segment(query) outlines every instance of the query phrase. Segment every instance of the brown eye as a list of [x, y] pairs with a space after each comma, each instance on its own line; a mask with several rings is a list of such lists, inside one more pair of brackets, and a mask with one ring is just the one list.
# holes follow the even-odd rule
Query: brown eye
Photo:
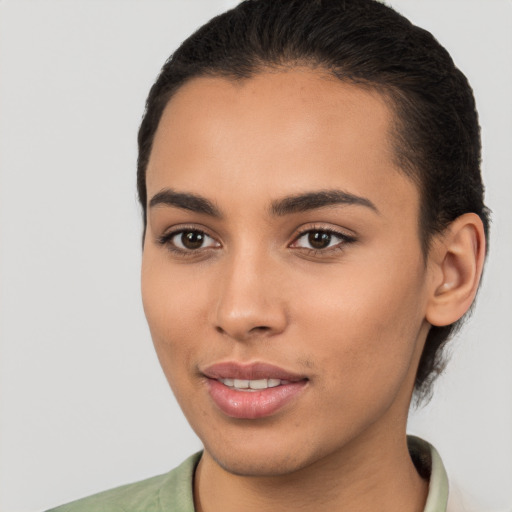
[[197, 249], [201, 247], [204, 242], [205, 235], [203, 233], [195, 231], [190, 231], [181, 233], [181, 242], [184, 247], [188, 249]]
[[177, 231], [167, 238], [169, 244], [178, 250], [185, 251], [192, 251], [219, 246], [218, 242], [204, 232], [197, 230], [189, 230]]
[[323, 231], [310, 231], [308, 234], [308, 242], [312, 248], [317, 249], [323, 249], [329, 247], [332, 237], [331, 233]]
[[306, 231], [305, 231], [299, 236], [295, 240], [290, 246], [292, 248], [323, 252], [328, 253], [333, 250], [342, 249], [346, 245], [355, 241], [355, 238], [333, 230], [325, 229], [311, 229]]

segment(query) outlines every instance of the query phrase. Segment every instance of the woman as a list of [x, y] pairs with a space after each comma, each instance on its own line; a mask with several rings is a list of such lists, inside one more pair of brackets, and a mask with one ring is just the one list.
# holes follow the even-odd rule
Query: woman
[[455, 511], [458, 504], [448, 504], [448, 480], [436, 448], [417, 438], [405, 438], [406, 420], [413, 392], [420, 398], [429, 394], [431, 382], [442, 367], [442, 348], [471, 306], [477, 292], [485, 258], [489, 216], [483, 201], [478, 120], [470, 87], [445, 50], [431, 36], [377, 1], [319, 2], [258, 0], [246, 2], [208, 23], [188, 39], [167, 62], [150, 93], [139, 135], [138, 190], [145, 217], [142, 284], [144, 308], [160, 363], [186, 417], [205, 448], [169, 474], [87, 498], [57, 510], [293, 510], [297, 509]]

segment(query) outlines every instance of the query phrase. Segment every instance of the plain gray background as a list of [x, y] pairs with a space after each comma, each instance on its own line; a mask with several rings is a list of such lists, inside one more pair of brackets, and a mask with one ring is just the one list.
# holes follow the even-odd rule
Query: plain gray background
[[[141, 221], [135, 193], [136, 134], [147, 92], [165, 59], [189, 33], [212, 16], [237, 3], [233, 0], [4, 0], [0, 2], [0, 395], [0, 511], [5, 512], [34, 512], [114, 486], [168, 471], [200, 446], [177, 407], [158, 364], [142, 312], [139, 287]], [[483, 127], [483, 168], [488, 204], [494, 210], [490, 257], [474, 317], [452, 345], [453, 357], [445, 375], [438, 381], [432, 403], [412, 415], [409, 430], [430, 440], [441, 452], [451, 477], [483, 504], [480, 510], [498, 512], [512, 511], [512, 176], [512, 2], [505, 0], [396, 0], [388, 2], [416, 23], [432, 31], [449, 50], [474, 87]]]

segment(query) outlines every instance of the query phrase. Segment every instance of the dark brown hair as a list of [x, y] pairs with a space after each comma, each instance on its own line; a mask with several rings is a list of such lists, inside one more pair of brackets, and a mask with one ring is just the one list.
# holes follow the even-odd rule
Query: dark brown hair
[[[480, 171], [480, 132], [473, 94], [466, 78], [455, 66], [449, 54], [430, 33], [412, 24], [394, 10], [375, 0], [246, 0], [233, 9], [212, 19], [186, 40], [166, 62], [148, 96], [145, 113], [139, 131], [138, 192], [146, 224], [146, 170], [154, 137], [164, 108], [177, 89], [193, 78], [201, 76], [220, 76], [238, 80], [250, 77], [263, 70], [306, 66], [327, 71], [341, 80], [377, 90], [388, 98], [395, 112], [394, 147], [398, 167], [418, 185], [421, 194], [420, 233], [425, 256], [433, 234], [441, 232], [457, 217], [467, 212], [474, 212], [481, 217], [487, 236], [489, 227], [488, 210], [482, 201], [484, 192]], [[442, 349], [448, 339], [460, 325], [461, 321], [444, 327], [431, 326], [417, 373], [415, 388], [418, 397], [429, 395], [432, 382], [444, 367]]]

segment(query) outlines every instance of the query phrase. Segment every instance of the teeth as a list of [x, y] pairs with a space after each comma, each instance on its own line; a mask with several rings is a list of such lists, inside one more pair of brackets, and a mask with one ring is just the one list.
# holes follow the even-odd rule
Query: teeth
[[266, 389], [268, 386], [268, 380], [266, 379], [261, 379], [259, 380], [253, 380], [249, 381], [249, 387], [252, 389]]
[[227, 386], [235, 389], [244, 390], [261, 390], [265, 389], [279, 386], [279, 385], [288, 383], [288, 381], [283, 381], [279, 379], [259, 379], [255, 380], [235, 379], [226, 378], [218, 380]]

